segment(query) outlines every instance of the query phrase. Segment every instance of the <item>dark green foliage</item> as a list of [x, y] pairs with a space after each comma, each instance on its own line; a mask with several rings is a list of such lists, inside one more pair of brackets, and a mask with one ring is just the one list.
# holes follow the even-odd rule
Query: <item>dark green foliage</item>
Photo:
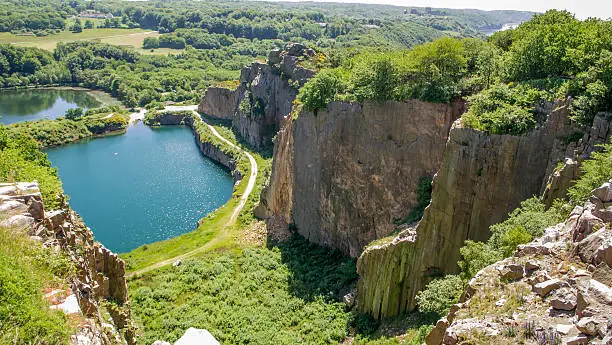
[[464, 289], [464, 281], [457, 275], [448, 275], [442, 278], [435, 279], [428, 284], [424, 290], [417, 293], [416, 300], [420, 312], [425, 313], [434, 313], [438, 318], [445, 316], [448, 312], [451, 306], [457, 302]]
[[602, 152], [592, 152], [590, 159], [584, 161], [581, 166], [582, 177], [567, 191], [571, 201], [575, 205], [582, 205], [590, 196], [592, 190], [599, 187], [604, 183], [612, 179], [612, 144], [602, 145]]
[[75, 120], [84, 115], [83, 110], [82, 108], [70, 108], [72, 109], [68, 109], [65, 114], [65, 117], [70, 120]]
[[202, 260], [185, 262], [178, 268], [162, 270], [134, 281], [130, 285], [133, 314], [146, 333], [138, 340], [142, 344], [149, 344], [158, 339], [163, 339], [173, 342], [189, 327], [207, 328], [220, 342], [230, 344], [296, 344], [339, 343], [345, 339], [349, 315], [344, 310], [344, 304], [339, 301], [340, 295], [356, 278], [354, 261], [309, 243], [304, 238], [294, 237], [289, 241], [271, 249], [245, 249], [235, 253], [231, 252], [208, 254]]

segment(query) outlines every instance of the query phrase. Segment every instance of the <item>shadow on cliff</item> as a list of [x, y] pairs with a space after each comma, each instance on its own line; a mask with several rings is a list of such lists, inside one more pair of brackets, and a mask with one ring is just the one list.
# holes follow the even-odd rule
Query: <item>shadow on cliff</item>
[[294, 234], [286, 241], [280, 243], [269, 240], [267, 245], [269, 249], [278, 248], [281, 253], [282, 262], [287, 266], [292, 274], [289, 280], [289, 288], [292, 295], [310, 302], [319, 296], [329, 300], [338, 300], [354, 286], [357, 278], [355, 260], [345, 256], [339, 252], [335, 251], [310, 243], [300, 235]]

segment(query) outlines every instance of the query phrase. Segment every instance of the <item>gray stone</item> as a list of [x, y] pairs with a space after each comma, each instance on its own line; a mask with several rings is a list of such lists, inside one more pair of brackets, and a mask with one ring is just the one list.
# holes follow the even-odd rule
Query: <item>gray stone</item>
[[598, 333], [599, 323], [597, 320], [591, 317], [585, 317], [581, 319], [576, 324], [577, 329], [581, 332], [588, 335], [595, 335]]
[[300, 56], [304, 55], [304, 51], [306, 48], [303, 44], [297, 43], [289, 43], [286, 48], [287, 54], [289, 55], [296, 56]]
[[582, 334], [577, 336], [569, 338], [563, 340], [563, 344], [566, 345], [580, 345], [587, 344], [588, 342], [588, 337]]
[[356, 292], [354, 291], [351, 292], [343, 296], [343, 300], [345, 304], [348, 309], [352, 309], [354, 307], [355, 303]]
[[207, 330], [201, 329], [197, 329], [192, 327], [192, 328], [187, 329], [183, 336], [176, 342], [175, 341], [174, 345], [221, 345]]
[[552, 308], [560, 310], [570, 311], [576, 308], [577, 303], [577, 299], [575, 295], [567, 288], [561, 288], [555, 292], [555, 293], [551, 298], [549, 303]]
[[509, 265], [505, 265], [498, 269], [500, 273], [502, 279], [507, 280], [516, 280], [522, 278], [524, 275], [524, 270], [522, 265], [514, 264], [507, 264]]
[[1, 222], [0, 223], [1, 226], [3, 226], [11, 228], [18, 228], [23, 229], [28, 228], [34, 224], [36, 220], [32, 217], [24, 215], [15, 215], [6, 219]]
[[610, 183], [611, 182], [606, 182], [600, 187], [594, 190], [593, 190], [592, 194], [604, 203], [611, 202], [612, 202], [612, 187]]
[[150, 345], [173, 345], [165, 341], [158, 340], [153, 343]]
[[539, 269], [540, 267], [540, 262], [536, 260], [530, 260], [525, 263], [525, 270], [529, 271], [533, 271]]
[[31, 199], [28, 207], [28, 211], [32, 216], [35, 219], [40, 221], [40, 220], [44, 219], [44, 207], [43, 202], [35, 199]]
[[561, 281], [558, 279], [552, 279], [541, 283], [536, 284], [533, 288], [533, 291], [542, 297], [546, 296], [548, 293], [559, 288], [561, 285]]
[[274, 49], [270, 51], [268, 55], [268, 63], [273, 65], [281, 62], [281, 50], [277, 49]]

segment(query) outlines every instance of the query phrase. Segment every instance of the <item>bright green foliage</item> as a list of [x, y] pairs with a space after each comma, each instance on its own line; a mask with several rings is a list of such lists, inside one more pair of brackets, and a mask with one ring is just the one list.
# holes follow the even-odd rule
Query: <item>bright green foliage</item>
[[451, 306], [457, 302], [464, 289], [464, 281], [457, 275], [448, 275], [442, 278], [435, 279], [428, 284], [424, 290], [417, 293], [416, 300], [420, 312], [425, 313], [435, 313], [439, 318], [447, 314]]
[[538, 123], [535, 112], [535, 105], [538, 100], [543, 97], [544, 93], [534, 88], [524, 85], [509, 86], [505, 84], [497, 84], [481, 92], [468, 98], [469, 106], [469, 110], [462, 117], [462, 121], [466, 126], [495, 134], [506, 134], [519, 135], [524, 134], [537, 127]]
[[500, 252], [496, 250], [490, 245], [487, 243], [468, 240], [462, 248], [460, 248], [460, 252], [462, 259], [457, 263], [461, 269], [461, 272], [460, 276], [467, 281], [470, 279], [483, 268], [503, 258]]
[[[568, 212], [559, 207], [552, 207], [548, 209], [538, 198], [534, 197], [521, 202], [518, 208], [509, 213], [508, 219], [500, 223], [492, 225], [490, 228], [492, 236], [489, 242], [494, 248], [503, 248], [509, 241], [508, 236], [512, 236], [516, 238], [528, 238], [524, 233], [533, 237], [538, 237], [542, 235], [545, 228], [556, 224], [563, 221]], [[517, 232], [516, 228], [522, 228]], [[507, 234], [510, 232], [515, 232], [509, 235]], [[530, 242], [528, 240], [522, 243]]]
[[518, 245], [528, 243], [532, 241], [533, 237], [523, 226], [518, 225], [501, 234], [499, 239], [500, 249], [504, 257], [508, 257], [513, 254]]
[[544, 78], [552, 76], [571, 76], [585, 70], [595, 62], [599, 57], [601, 50], [612, 48], [612, 27], [609, 22], [594, 20], [578, 21], [573, 15], [566, 11], [550, 10], [544, 14], [535, 16], [532, 20], [524, 23], [513, 31], [512, 44], [509, 48], [508, 63], [508, 80], [523, 80]]
[[410, 50], [401, 50], [386, 52], [375, 51], [361, 53], [347, 59], [341, 66], [329, 71], [323, 71], [306, 83], [298, 98], [305, 105], [307, 110], [314, 111], [321, 109], [333, 100], [356, 100], [361, 102], [372, 101], [383, 102], [389, 100], [402, 101], [413, 98], [434, 102], [447, 102], [459, 95], [461, 79], [466, 72], [467, 62], [463, 41], [449, 38], [441, 38], [433, 42], [417, 46]]
[[180, 267], [165, 269], [130, 283], [131, 298], [133, 314], [145, 333], [138, 341], [142, 344], [149, 344], [160, 338], [174, 343], [189, 327], [207, 328], [220, 342], [230, 344], [306, 344], [341, 343], [346, 335], [349, 314], [344, 311], [344, 304], [339, 301], [341, 294], [356, 278], [354, 261], [339, 254], [308, 243], [305, 239], [294, 237], [288, 242], [271, 249], [245, 249], [235, 253], [229, 252], [208, 254], [200, 260], [184, 262]]
[[0, 181], [17, 182], [36, 180], [39, 184], [40, 190], [47, 209], [53, 209], [59, 206], [58, 194], [62, 192], [61, 183], [57, 175], [57, 170], [51, 167], [46, 154], [40, 151], [36, 142], [29, 135], [13, 135], [6, 130], [6, 127], [0, 125], [0, 168]]
[[[71, 331], [64, 314], [57, 310], [53, 311], [49, 309], [49, 303], [43, 299], [42, 293], [45, 288], [52, 288], [64, 283], [73, 271], [70, 260], [50, 249], [46, 249], [29, 238], [26, 233], [19, 229], [12, 229], [0, 227], [0, 344], [68, 344]], [[4, 156], [0, 162], [5, 162]], [[4, 154], [5, 149], [0, 154]]]
[[590, 196], [592, 190], [599, 187], [604, 183], [612, 179], [612, 144], [602, 145], [603, 151], [601, 152], [592, 152], [590, 159], [584, 161], [581, 166], [582, 175], [580, 179], [568, 190], [568, 194], [572, 203], [576, 205], [580, 205], [586, 201]]
[[327, 104], [334, 100], [337, 93], [343, 89], [343, 86], [340, 74], [338, 70], [322, 70], [317, 76], [303, 86], [298, 96], [300, 100], [303, 103], [306, 110], [316, 113], [317, 110], [325, 108]]
[[568, 87], [568, 93], [577, 98], [570, 104], [570, 111], [572, 115], [572, 119], [585, 126], [590, 126], [596, 113], [600, 111], [608, 111], [612, 109], [612, 51], [606, 50], [601, 52], [599, 59], [586, 71], [581, 73], [572, 81]]

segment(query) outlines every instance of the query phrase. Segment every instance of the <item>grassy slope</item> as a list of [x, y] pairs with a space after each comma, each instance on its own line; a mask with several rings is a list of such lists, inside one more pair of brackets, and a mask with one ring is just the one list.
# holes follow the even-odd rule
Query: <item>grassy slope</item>
[[70, 269], [69, 260], [41, 246], [32, 240], [21, 230], [0, 227], [0, 344], [68, 344], [69, 336], [71, 329], [70, 322], [62, 312], [50, 310], [48, 302], [43, 299], [43, 291], [55, 288], [65, 288], [64, 283]]

